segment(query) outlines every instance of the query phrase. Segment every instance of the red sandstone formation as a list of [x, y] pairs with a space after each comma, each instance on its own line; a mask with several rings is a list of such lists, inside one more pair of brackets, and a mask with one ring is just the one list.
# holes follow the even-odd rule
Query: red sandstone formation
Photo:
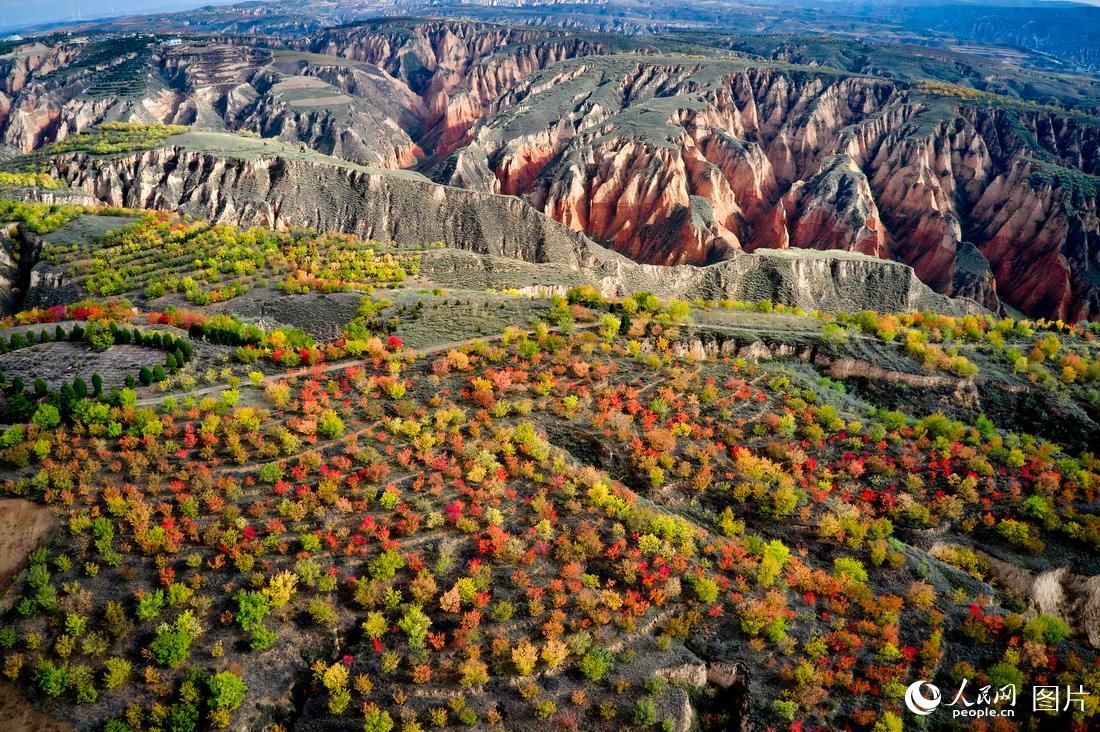
[[735, 252], [771, 248], [846, 249], [911, 264], [921, 279], [942, 293], [966, 295], [996, 310], [1003, 301], [1029, 314], [1071, 320], [1100, 317], [1100, 219], [1095, 175], [1100, 171], [1100, 129], [1077, 117], [1033, 108], [1005, 108], [924, 95], [888, 80], [725, 59], [656, 55], [647, 48], [564, 31], [448, 21], [370, 23], [323, 31], [310, 38], [255, 47], [244, 37], [225, 36], [172, 48], [150, 47], [140, 95], [82, 94], [96, 74], [80, 64], [83, 51], [76, 44], [30, 45], [0, 63], [0, 141], [26, 152], [110, 118], [245, 130], [297, 143], [358, 163], [389, 168], [421, 167], [439, 182], [525, 198], [549, 216], [641, 262], [671, 265], [715, 263]]

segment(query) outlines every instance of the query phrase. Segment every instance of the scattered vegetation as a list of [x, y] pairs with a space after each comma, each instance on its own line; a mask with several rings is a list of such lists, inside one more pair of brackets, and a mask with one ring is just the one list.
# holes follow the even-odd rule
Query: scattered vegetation
[[49, 155], [73, 152], [84, 152], [96, 155], [118, 154], [150, 149], [158, 146], [168, 137], [185, 132], [188, 128], [184, 126], [122, 122], [105, 122], [89, 130], [72, 135], [49, 146], [46, 150]]
[[[115, 730], [250, 726], [266, 706], [300, 683], [311, 714], [370, 730], [502, 724], [504, 709], [566, 728], [665, 727], [667, 685], [652, 672], [686, 638], [744, 663], [772, 697], [754, 711], [771, 727], [898, 729], [907, 684], [925, 678], [944, 688], [1028, 681], [1099, 686], [1097, 655], [1064, 618], [1031, 610], [997, 584], [995, 564], [980, 546], [1039, 562], [1051, 548], [1087, 555], [1100, 549], [1100, 464], [1094, 454], [1001, 428], [986, 416], [966, 422], [938, 412], [909, 414], [877, 406], [801, 362], [754, 362], [721, 349], [700, 354], [681, 347], [719, 309], [790, 318], [799, 312], [771, 303], [687, 303], [643, 293], [611, 301], [589, 287], [544, 300], [536, 318], [489, 337], [419, 350], [407, 347], [392, 319], [419, 318], [423, 308], [368, 296], [338, 339], [322, 344], [293, 328], [265, 328], [203, 307], [136, 312], [117, 299], [28, 311], [8, 320], [5, 348], [24, 348], [44, 330], [111, 348], [122, 338], [158, 339], [173, 360], [191, 349], [221, 347], [243, 362], [266, 362], [248, 380], [212, 375], [209, 388], [158, 399], [138, 384], [106, 395], [70, 383], [66, 400], [22, 383], [18, 391], [33, 406], [0, 434], [4, 495], [32, 497], [57, 512], [63, 529], [17, 579], [15, 606], [0, 618], [0, 652], [8, 678]], [[824, 354], [872, 348], [955, 380], [980, 379], [989, 369], [1026, 387], [1084, 400], [1099, 371], [1095, 326], [971, 316], [851, 313], [799, 318]], [[393, 276], [308, 253], [366, 246], [302, 233], [266, 235], [152, 215], [114, 239], [122, 281], [149, 288], [168, 266], [206, 272], [215, 261], [257, 263], [247, 277], [302, 269], [334, 282], [343, 266], [359, 267], [346, 281], [388, 284]], [[108, 286], [106, 257], [73, 248], [56, 255]], [[1096, 723], [1092, 705], [1065, 714], [1083, 728]], [[703, 722], [720, 728], [730, 709], [708, 709]], [[928, 532], [940, 537], [932, 554], [916, 539]]]
[[182, 219], [166, 214], [147, 214], [139, 221], [108, 234], [92, 250], [81, 244], [49, 246], [42, 256], [50, 262], [68, 266], [91, 294], [108, 297], [134, 292], [152, 300], [173, 292], [182, 294], [190, 303], [201, 306], [230, 300], [257, 286], [271, 286], [289, 294], [365, 289], [400, 282], [419, 269], [416, 254], [377, 253], [383, 244], [362, 241], [352, 236], [301, 231], [273, 232], [263, 229], [245, 229]]

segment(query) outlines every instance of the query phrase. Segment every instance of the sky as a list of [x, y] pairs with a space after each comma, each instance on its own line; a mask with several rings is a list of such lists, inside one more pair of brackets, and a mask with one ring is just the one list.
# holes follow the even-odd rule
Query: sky
[[[242, 0], [0, 0], [0, 30], [9, 30], [42, 23], [123, 15], [132, 15], [164, 11], [180, 10], [214, 4], [231, 4]], [[1085, 4], [1100, 5], [1100, 0], [1076, 0]], [[987, 0], [990, 5], [997, 5], [997, 0]], [[922, 0], [911, 0], [915, 5]]]
[[107, 16], [143, 14], [168, 10], [178, 10], [215, 4], [227, 4], [241, 0], [0, 0], [0, 28], [6, 29], [56, 21], [67, 21], [78, 17], [88, 19]]

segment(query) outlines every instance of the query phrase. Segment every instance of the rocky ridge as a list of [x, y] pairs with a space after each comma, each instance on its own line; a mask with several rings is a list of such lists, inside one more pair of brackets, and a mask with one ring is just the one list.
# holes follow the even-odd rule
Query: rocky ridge
[[97, 158], [81, 152], [53, 157], [50, 172], [73, 187], [114, 206], [174, 210], [222, 222], [272, 227], [306, 226], [402, 243], [444, 242], [450, 249], [425, 255], [434, 270], [490, 280], [494, 271], [528, 272], [532, 286], [558, 273], [564, 280], [593, 282], [610, 295], [646, 289], [668, 296], [749, 299], [768, 298], [809, 308], [836, 309], [880, 308], [903, 310], [926, 308], [959, 313], [979, 309], [972, 301], [948, 299], [931, 291], [904, 265], [861, 255], [837, 252], [736, 254], [729, 259], [708, 267], [685, 266], [665, 267], [635, 263], [544, 215], [519, 198], [438, 185], [416, 174], [344, 165], [333, 159], [292, 159], [279, 155], [250, 158], [218, 155], [177, 145], [113, 158]]
[[996, 311], [1002, 300], [1027, 313], [1071, 320], [1100, 317], [1096, 270], [1100, 262], [1100, 221], [1097, 217], [1097, 128], [1054, 112], [976, 107], [917, 93], [888, 81], [863, 77], [785, 71], [714, 60], [687, 65], [673, 59], [617, 57], [610, 59], [579, 59], [534, 75], [496, 102], [496, 113], [475, 128], [473, 140], [433, 173], [453, 185], [525, 196], [548, 215], [639, 261], [663, 264], [715, 262], [738, 250], [791, 247], [856, 251], [906, 262], [936, 291], [972, 296]]

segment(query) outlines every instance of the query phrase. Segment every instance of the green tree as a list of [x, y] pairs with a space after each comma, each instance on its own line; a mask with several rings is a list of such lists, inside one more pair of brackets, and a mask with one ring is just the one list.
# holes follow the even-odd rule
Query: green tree
[[580, 669], [586, 678], [593, 681], [601, 681], [614, 666], [614, 656], [611, 651], [600, 646], [592, 646], [581, 659]]
[[271, 609], [270, 601], [266, 594], [258, 591], [247, 591], [241, 590], [236, 596], [238, 607], [236, 618], [242, 629], [247, 632], [251, 632], [261, 625]]
[[620, 331], [621, 321], [618, 317], [608, 313], [601, 316], [599, 320], [599, 333], [605, 340], [610, 341], [614, 339]]
[[35, 677], [39, 689], [49, 697], [56, 698], [66, 691], [73, 684], [68, 667], [54, 665], [51, 661], [43, 661], [36, 666]]
[[328, 439], [334, 439], [344, 433], [345, 427], [344, 423], [333, 409], [328, 409], [322, 415], [318, 426], [318, 430], [322, 436]]
[[232, 712], [238, 708], [247, 696], [247, 687], [240, 676], [230, 671], [222, 671], [211, 677], [208, 682], [210, 694], [208, 701], [209, 706], [215, 710], [224, 710]]
[[45, 430], [51, 429], [59, 424], [61, 420], [61, 416], [59, 410], [51, 404], [43, 403], [38, 406], [32, 417], [32, 423], [40, 429]]
[[430, 619], [422, 610], [421, 605], [411, 605], [398, 623], [399, 628], [405, 633], [408, 639], [409, 647], [415, 650], [420, 650], [424, 649], [428, 631], [432, 624]]

